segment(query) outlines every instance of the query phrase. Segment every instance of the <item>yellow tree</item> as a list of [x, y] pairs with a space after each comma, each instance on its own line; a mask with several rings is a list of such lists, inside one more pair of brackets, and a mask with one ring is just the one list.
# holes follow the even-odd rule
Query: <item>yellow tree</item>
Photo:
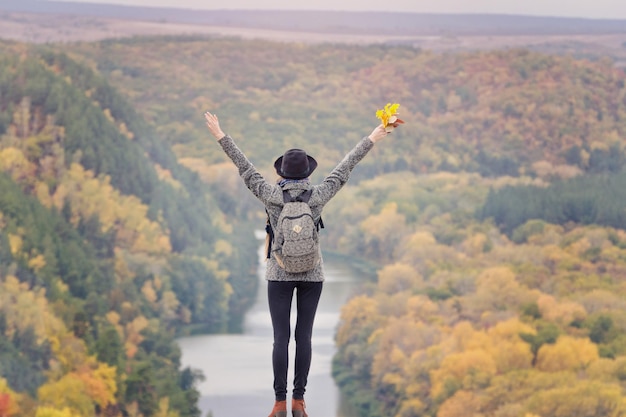
[[16, 182], [23, 183], [32, 183], [35, 176], [36, 166], [28, 161], [28, 160], [22, 151], [16, 148], [11, 147], [0, 150], [0, 171], [9, 173]]
[[536, 365], [537, 369], [548, 372], [556, 372], [569, 370], [574, 371], [583, 370], [599, 358], [597, 345], [585, 338], [576, 338], [564, 335], [557, 339], [556, 343], [542, 345], [537, 354], [537, 361]]
[[490, 347], [487, 348], [491, 353], [496, 365], [499, 374], [503, 374], [511, 371], [531, 368], [533, 357], [529, 344], [521, 340], [518, 334], [525, 333], [532, 333], [533, 329], [529, 326], [520, 322], [518, 319], [514, 318], [500, 323], [486, 331], [490, 339]]
[[90, 367], [86, 367], [76, 374], [83, 383], [86, 391], [93, 402], [98, 405], [101, 409], [105, 409], [109, 405], [115, 403], [115, 395], [117, 391], [116, 374], [116, 368], [103, 363], [97, 363], [92, 358], [90, 361]]
[[403, 401], [402, 402], [397, 413], [394, 417], [411, 417], [424, 415], [426, 409], [426, 405], [419, 399], [414, 397]]
[[438, 329], [418, 321], [413, 321], [405, 317], [389, 318], [385, 327], [376, 333], [376, 338], [378, 350], [375, 354], [371, 372], [374, 380], [382, 380], [394, 373], [403, 382], [397, 386], [401, 389], [410, 382], [409, 373], [410, 364], [408, 360], [415, 352], [423, 350], [436, 343], [440, 336]]
[[471, 235], [465, 239], [461, 245], [462, 250], [470, 257], [476, 257], [483, 253], [489, 241], [488, 237], [483, 233], [477, 233]]
[[490, 380], [497, 372], [497, 367], [495, 362], [491, 356], [486, 350], [480, 349], [475, 349], [447, 355], [442, 361], [441, 366], [437, 369], [431, 372], [431, 378], [432, 382], [431, 395], [434, 399], [445, 393], [443, 387], [450, 384], [468, 389], [483, 388], [489, 384]]
[[59, 409], [47, 406], [37, 407], [35, 417], [82, 417], [78, 414], [77, 414], [70, 409], [66, 407], [62, 409]]
[[515, 274], [507, 267], [498, 267], [489, 268], [480, 273], [476, 281], [477, 288], [475, 296], [476, 308], [480, 311], [494, 311], [511, 309], [515, 309], [529, 294], [527, 289], [523, 287], [517, 282]]
[[62, 208], [67, 198], [71, 200], [72, 222], [77, 224], [80, 219], [88, 219], [96, 214], [101, 223], [103, 231], [116, 230], [116, 245], [135, 252], [161, 255], [171, 250], [167, 231], [156, 221], [151, 221], [148, 217], [148, 207], [140, 201], [138, 197], [130, 195], [123, 195], [110, 184], [109, 176], [96, 177], [92, 171], [85, 170], [79, 163], [73, 163], [63, 176], [60, 183], [51, 199], [57, 208]]
[[67, 374], [57, 381], [44, 383], [38, 390], [37, 396], [40, 404], [58, 409], [68, 408], [76, 415], [82, 417], [90, 417], [94, 415], [95, 409], [94, 404], [84, 383], [77, 374], [72, 372]]
[[389, 294], [409, 290], [415, 290], [419, 288], [423, 282], [422, 276], [410, 265], [402, 263], [394, 263], [383, 267], [383, 269], [378, 272], [378, 289], [385, 293]]
[[437, 314], [439, 311], [439, 306], [427, 297], [423, 295], [410, 296], [406, 303], [406, 313], [408, 318], [412, 320], [426, 322], [430, 322], [434, 320], [438, 320]]
[[64, 332], [66, 331], [64, 324], [53, 312], [49, 307], [48, 302], [46, 298], [44, 289], [35, 290], [31, 290], [27, 283], [21, 283], [15, 276], [6, 276], [4, 280], [0, 280], [0, 310], [4, 315], [6, 322], [5, 336], [10, 337], [17, 331], [22, 332], [30, 328], [34, 330], [36, 336], [39, 342], [49, 339], [51, 335]]
[[568, 325], [576, 320], [582, 322], [587, 317], [587, 313], [584, 307], [581, 305], [572, 301], [564, 300], [559, 302], [552, 296], [548, 294], [540, 294], [537, 300], [537, 305], [541, 313], [542, 317], [550, 321], [556, 322], [564, 326]]
[[620, 386], [615, 384], [612, 385], [594, 381], [580, 380], [572, 384], [560, 386], [546, 390], [539, 390], [529, 400], [527, 406], [528, 412], [537, 414], [542, 416], [557, 417], [586, 416], [595, 417], [626, 417], [626, 405]]
[[50, 380], [40, 387], [38, 391], [38, 399], [41, 405], [53, 407], [58, 410], [68, 409], [78, 416], [89, 417], [93, 415], [96, 405], [103, 409], [109, 405], [115, 403], [115, 395], [117, 391], [116, 376], [116, 369], [106, 364], [99, 363], [91, 356], [81, 364], [77, 363], [77, 369], [64, 375], [57, 380]]
[[404, 215], [398, 212], [398, 205], [394, 202], [389, 202], [381, 209], [380, 213], [371, 215], [359, 225], [364, 234], [367, 255], [372, 256], [384, 260], [388, 260], [392, 258], [393, 251], [407, 229], [406, 220]]
[[480, 413], [481, 407], [481, 399], [473, 392], [463, 390], [459, 390], [442, 404], [437, 413], [437, 417], [483, 417], [483, 413]]
[[437, 269], [438, 265], [443, 264], [450, 266], [459, 265], [465, 256], [449, 246], [438, 243], [432, 233], [426, 230], [419, 230], [406, 237], [398, 247], [395, 253], [395, 258], [413, 266], [417, 270], [425, 276], [432, 271]]
[[372, 298], [362, 295], [352, 299], [342, 307], [340, 324], [336, 336], [337, 345], [345, 345], [358, 340], [363, 331], [371, 327], [370, 331], [377, 327], [380, 322], [378, 314], [378, 303]]

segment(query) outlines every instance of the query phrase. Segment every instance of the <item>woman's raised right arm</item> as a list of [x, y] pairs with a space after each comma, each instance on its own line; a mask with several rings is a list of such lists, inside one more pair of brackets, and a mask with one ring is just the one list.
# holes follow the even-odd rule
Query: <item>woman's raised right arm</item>
[[317, 188], [320, 204], [325, 205], [343, 186], [348, 181], [351, 172], [358, 163], [363, 159], [376, 143], [386, 137], [387, 133], [381, 124], [374, 129], [370, 135], [362, 139], [343, 159], [332, 171]]

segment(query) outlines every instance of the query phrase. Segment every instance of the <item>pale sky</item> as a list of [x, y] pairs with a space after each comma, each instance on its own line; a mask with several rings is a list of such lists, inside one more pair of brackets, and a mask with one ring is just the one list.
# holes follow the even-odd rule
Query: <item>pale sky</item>
[[611, 19], [626, 19], [626, 0], [391, 0], [387, 1], [383, 0], [64, 0], [85, 3], [102, 3], [144, 6], [187, 8], [194, 9], [249, 9], [260, 10], [264, 9], [277, 10], [332, 10], [355, 11], [397, 11], [436, 13], [470, 13], [515, 14], [541, 16], [551, 16]]

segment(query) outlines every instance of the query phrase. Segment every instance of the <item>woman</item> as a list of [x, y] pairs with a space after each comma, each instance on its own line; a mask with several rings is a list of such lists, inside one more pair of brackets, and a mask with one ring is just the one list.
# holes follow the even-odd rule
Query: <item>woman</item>
[[[290, 336], [290, 316], [292, 299], [295, 290], [297, 302], [297, 320], [295, 328], [295, 340], [296, 344], [294, 382], [292, 397], [292, 417], [308, 417], [305, 411], [304, 395], [311, 362], [311, 340], [313, 324], [324, 278], [322, 257], [312, 270], [299, 273], [289, 273], [280, 267], [273, 255], [267, 260], [266, 279], [268, 283], [268, 301], [274, 336], [272, 359], [274, 378], [275, 404], [269, 417], [286, 417], [286, 408], [288, 360], [288, 347]], [[265, 180], [230, 137], [221, 130], [218, 117], [206, 111], [205, 118], [209, 131], [217, 140], [227, 155], [237, 167], [240, 175], [251, 192], [265, 205], [272, 229], [276, 231], [277, 221], [284, 204], [283, 192], [286, 190], [292, 198], [311, 190], [308, 202], [313, 216], [316, 221], [320, 220], [323, 207], [342, 187], [348, 181], [351, 171], [376, 143], [386, 137], [387, 133], [382, 125], [375, 128], [370, 135], [360, 141], [319, 185], [310, 185], [309, 178], [317, 166], [317, 161], [301, 149], [290, 149], [275, 161], [274, 166], [279, 178], [278, 183], [271, 183]]]

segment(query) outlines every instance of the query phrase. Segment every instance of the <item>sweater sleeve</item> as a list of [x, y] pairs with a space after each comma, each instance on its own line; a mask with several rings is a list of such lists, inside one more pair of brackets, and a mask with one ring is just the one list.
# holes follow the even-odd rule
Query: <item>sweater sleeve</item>
[[325, 205], [343, 186], [348, 181], [351, 172], [358, 163], [366, 156], [369, 151], [373, 148], [374, 144], [369, 137], [364, 137], [343, 159], [322, 182], [323, 183], [316, 187], [321, 205]]
[[242, 178], [247, 188], [260, 200], [266, 205], [275, 187], [267, 181], [263, 177], [245, 155], [237, 146], [232, 138], [228, 134], [218, 141], [225, 153], [233, 162], [238, 169], [239, 174]]

